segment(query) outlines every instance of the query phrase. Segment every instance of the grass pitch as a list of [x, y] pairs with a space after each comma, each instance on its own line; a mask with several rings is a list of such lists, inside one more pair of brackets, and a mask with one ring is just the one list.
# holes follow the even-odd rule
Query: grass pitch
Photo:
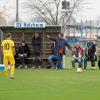
[[76, 70], [71, 68], [71, 63], [67, 63], [68, 68], [63, 70], [59, 70], [41, 69], [20, 69], [16, 70], [16, 77], [15, 79], [11, 79], [5, 76], [4, 77], [3, 71], [0, 71], [0, 100], [100, 100], [100, 70], [97, 69], [93, 71], [94, 70], [90, 70], [90, 68], [85, 71], [84, 71], [81, 73], [77, 73]]

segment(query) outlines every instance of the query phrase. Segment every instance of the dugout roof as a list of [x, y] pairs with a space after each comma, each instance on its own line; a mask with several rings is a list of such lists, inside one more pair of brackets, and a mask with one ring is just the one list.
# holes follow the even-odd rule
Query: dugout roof
[[61, 30], [61, 26], [47, 26], [44, 28], [17, 28], [13, 26], [0, 26], [0, 28], [4, 33], [11, 32], [19, 32], [17, 31], [21, 32], [19, 31], [30, 32], [36, 31], [41, 32], [60, 32]]

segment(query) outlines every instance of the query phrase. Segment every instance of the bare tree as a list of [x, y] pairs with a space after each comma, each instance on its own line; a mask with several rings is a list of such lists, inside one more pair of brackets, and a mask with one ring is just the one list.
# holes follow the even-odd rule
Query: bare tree
[[24, 7], [28, 9], [28, 12], [31, 12], [31, 14], [33, 18], [39, 16], [40, 16], [42, 20], [46, 22], [48, 25], [60, 25], [65, 26], [70, 19], [73, 15], [73, 14], [79, 10], [81, 6], [82, 5], [84, 4], [84, 0], [70, 0], [71, 4], [70, 3], [70, 8], [69, 8], [62, 10], [62, 4], [61, 6], [62, 0], [28, 0], [26, 1], [28, 2], [24, 3]]

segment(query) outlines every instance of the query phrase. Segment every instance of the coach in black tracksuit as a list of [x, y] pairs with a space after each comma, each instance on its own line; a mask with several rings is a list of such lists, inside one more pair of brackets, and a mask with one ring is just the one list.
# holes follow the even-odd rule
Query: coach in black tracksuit
[[36, 66], [32, 66], [36, 68], [37, 67], [41, 66], [41, 47], [42, 41], [41, 37], [40, 37], [38, 32], [36, 32], [33, 37], [32, 40], [33, 54], [33, 56], [34, 60], [33, 58], [34, 64]]

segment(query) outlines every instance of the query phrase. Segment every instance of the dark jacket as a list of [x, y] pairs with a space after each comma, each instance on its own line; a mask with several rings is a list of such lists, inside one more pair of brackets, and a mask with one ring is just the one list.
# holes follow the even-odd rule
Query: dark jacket
[[48, 38], [54, 41], [55, 41], [54, 54], [61, 54], [61, 55], [65, 54], [65, 46], [69, 48], [70, 50], [71, 48], [71, 46], [67, 43], [68, 42], [64, 40], [66, 39], [61, 39], [50, 37]]
[[33, 52], [41, 52], [41, 44], [42, 40], [39, 36], [38, 38], [33, 37], [32, 40]]
[[27, 44], [24, 46], [20, 46], [18, 49], [17, 54], [22, 54], [26, 53], [28, 58], [30, 55], [30, 50]]
[[51, 46], [51, 53], [54, 54], [54, 50], [55, 46], [53, 43]]
[[96, 50], [96, 46], [92, 41], [87, 43], [87, 47], [85, 51], [85, 56], [90, 56], [95, 55]]

